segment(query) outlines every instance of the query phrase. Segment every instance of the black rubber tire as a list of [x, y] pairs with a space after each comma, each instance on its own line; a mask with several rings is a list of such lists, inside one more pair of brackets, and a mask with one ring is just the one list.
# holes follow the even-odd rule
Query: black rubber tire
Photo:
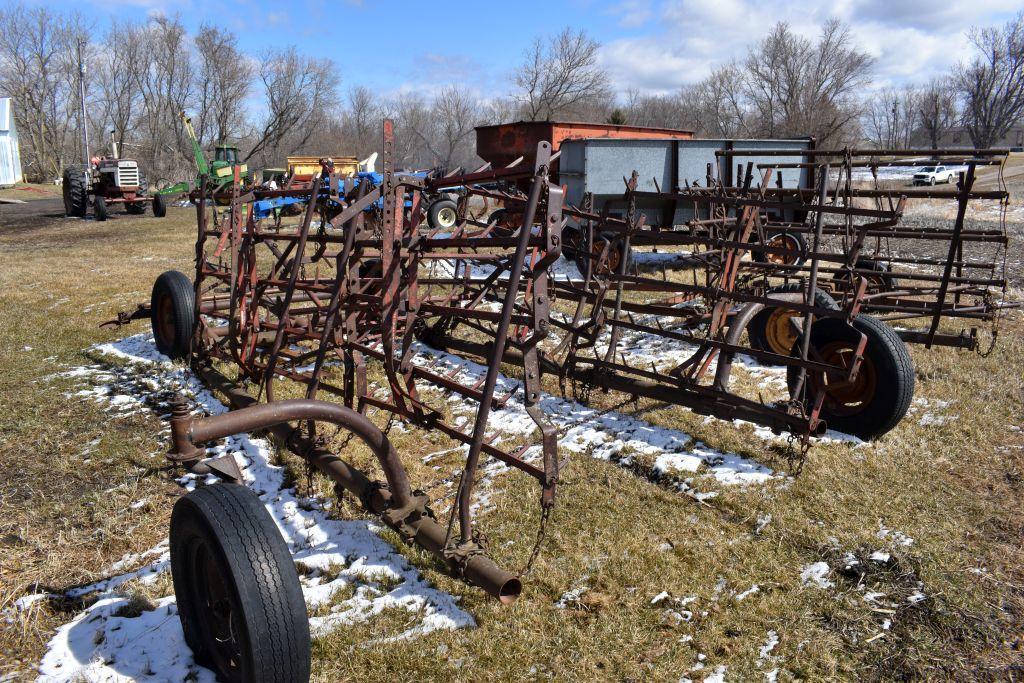
[[145, 204], [139, 203], [126, 203], [125, 208], [127, 213], [133, 215], [140, 215], [145, 213]]
[[[858, 315], [851, 325], [838, 318], [824, 318], [815, 322], [811, 331], [811, 346], [819, 349], [832, 342], [845, 341], [855, 344], [859, 339], [859, 332], [868, 337], [860, 373], [864, 373], [869, 362], [874, 374], [874, 389], [870, 398], [864, 400], [854, 413], [837, 414], [827, 397], [823, 404], [821, 415], [828, 427], [867, 440], [875, 440], [895, 427], [906, 414], [913, 398], [915, 379], [913, 363], [906, 345], [892, 328], [878, 319], [865, 315]], [[794, 365], [787, 368], [787, 379], [792, 394], [800, 372]], [[799, 355], [799, 346], [794, 346], [793, 355]]]
[[106, 221], [108, 217], [108, 209], [104, 197], [97, 195], [94, 198], [94, 205], [93, 207], [94, 219], [99, 222]]
[[427, 215], [429, 228], [447, 230], [453, 228], [458, 223], [457, 212], [457, 203], [446, 197], [435, 200], [429, 205]]
[[172, 359], [180, 359], [188, 356], [195, 325], [194, 288], [190, 278], [178, 271], [166, 271], [158, 277], [153, 286], [151, 297], [151, 320], [154, 336], [158, 350]]
[[65, 215], [71, 217], [85, 218], [87, 212], [88, 196], [88, 190], [84, 167], [80, 166], [70, 166], [64, 169], [62, 175], [62, 189]]
[[166, 216], [167, 206], [165, 197], [160, 194], [155, 194], [153, 197], [153, 204], [152, 202], [154, 216], [161, 218]]
[[[171, 567], [179, 615], [186, 641], [200, 664], [214, 668], [219, 680], [260, 683], [307, 683], [311, 669], [311, 648], [308, 617], [296, 568], [285, 542], [259, 497], [243, 485], [221, 483], [198, 488], [177, 501], [173, 508], [170, 526]], [[228, 609], [229, 634], [237, 640], [232, 654], [220, 651], [216, 637], [217, 620], [206, 603], [214, 595], [218, 611]], [[216, 587], [208, 593], [206, 586]]]
[[[751, 319], [747, 326], [746, 330], [751, 348], [757, 350], [774, 352], [783, 355], [789, 354], [790, 349], [777, 348], [768, 340], [767, 329], [770, 320], [778, 307], [772, 306], [766, 306]], [[839, 311], [839, 305], [828, 293], [820, 289], [815, 290], [815, 306]], [[804, 287], [799, 283], [790, 283], [769, 290], [768, 294], [775, 293], [799, 293], [804, 291]]]

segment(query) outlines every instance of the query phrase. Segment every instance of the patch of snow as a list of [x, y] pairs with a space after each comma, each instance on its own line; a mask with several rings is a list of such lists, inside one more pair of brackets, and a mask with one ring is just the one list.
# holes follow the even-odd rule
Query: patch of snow
[[834, 586], [833, 582], [827, 578], [831, 571], [827, 562], [823, 561], [819, 561], [802, 567], [800, 577], [803, 586], [816, 586], [820, 588], [830, 588]]
[[752, 587], [735, 596], [735, 599], [737, 602], [742, 601], [748, 597], [759, 592], [760, 589], [758, 584], [753, 584]]
[[891, 557], [890, 553], [882, 551], [875, 551], [869, 556], [869, 560], [884, 563], [889, 561]]
[[725, 683], [725, 675], [727, 671], [727, 665], [720, 665], [714, 669], [714, 671], [708, 676], [704, 678], [704, 683]]
[[758, 663], [761, 664], [768, 660], [769, 656], [774, 650], [780, 641], [777, 631], [771, 629], [767, 634], [767, 638], [765, 643], [759, 650], [759, 654]]
[[[411, 564], [377, 534], [383, 527], [366, 520], [343, 521], [327, 518], [322, 506], [303, 505], [294, 490], [285, 487], [285, 469], [274, 465], [270, 443], [240, 433], [210, 449], [212, 456], [231, 454], [242, 469], [246, 484], [259, 494], [301, 568], [300, 577], [308, 608], [330, 604], [341, 590], [354, 587], [354, 596], [336, 602], [326, 615], [310, 618], [311, 632], [319, 636], [339, 627], [367, 621], [385, 609], [403, 609], [413, 617], [413, 624], [394, 638], [408, 638], [435, 630], [474, 626], [474, 618], [457, 607], [455, 597], [431, 587]], [[153, 609], [144, 610], [137, 616], [118, 616], [131, 599], [117, 590], [131, 579], [151, 583], [168, 569], [169, 553], [166, 541], [143, 553], [127, 556], [113, 566], [114, 572], [154, 554], [157, 559], [141, 567], [66, 593], [68, 597], [94, 596], [97, 600], [56, 632], [39, 667], [42, 681], [94, 681], [148, 679], [157, 671], [162, 680], [214, 681], [212, 673], [196, 665], [184, 641], [173, 595], [160, 598]], [[137, 393], [119, 394], [108, 385], [94, 396], [126, 396], [117, 402], [145, 405], [145, 399], [161, 391], [178, 390], [190, 398], [195, 408], [214, 415], [228, 410], [190, 372], [174, 365], [156, 350], [151, 335], [143, 334], [94, 348], [97, 353], [128, 363], [125, 369], [77, 368], [64, 375], [118, 383], [118, 390], [133, 386]], [[189, 490], [216, 479], [186, 475], [179, 480]]]

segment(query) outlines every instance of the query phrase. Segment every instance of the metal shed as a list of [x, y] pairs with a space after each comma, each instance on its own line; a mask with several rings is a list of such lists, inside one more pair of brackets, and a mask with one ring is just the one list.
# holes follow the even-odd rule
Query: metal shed
[[0, 98], [0, 186], [12, 185], [23, 180], [17, 132], [12, 110], [12, 100], [8, 98]]

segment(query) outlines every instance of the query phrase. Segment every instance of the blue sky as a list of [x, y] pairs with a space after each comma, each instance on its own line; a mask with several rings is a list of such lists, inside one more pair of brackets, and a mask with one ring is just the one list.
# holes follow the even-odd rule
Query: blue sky
[[179, 14], [190, 29], [205, 21], [233, 28], [247, 51], [294, 45], [303, 51], [330, 56], [338, 63], [344, 89], [358, 83], [390, 95], [405, 90], [431, 91], [454, 82], [484, 98], [509, 92], [509, 75], [534, 37], [555, 33], [564, 27], [583, 28], [602, 44], [601, 58], [619, 89], [634, 88], [647, 92], [666, 92], [700, 79], [717, 64], [744, 53], [748, 45], [758, 41], [775, 21], [787, 20], [797, 32], [813, 36], [822, 21], [834, 15], [850, 24], [859, 45], [877, 59], [875, 87], [925, 81], [969, 54], [966, 28], [1003, 22], [1022, 7], [1021, 0], [945, 0], [932, 4], [909, 0], [839, 0], [830, 3], [739, 0], [583, 0], [490, 2], [371, 0], [173, 0], [50, 0], [48, 7], [83, 10], [104, 31], [113, 13], [141, 20], [151, 13]]

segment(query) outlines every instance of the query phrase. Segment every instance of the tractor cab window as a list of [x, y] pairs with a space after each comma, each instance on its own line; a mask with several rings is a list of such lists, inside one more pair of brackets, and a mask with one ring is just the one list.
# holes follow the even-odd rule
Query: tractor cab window
[[231, 147], [217, 147], [215, 154], [215, 160], [226, 162], [230, 164], [238, 164], [238, 149]]

